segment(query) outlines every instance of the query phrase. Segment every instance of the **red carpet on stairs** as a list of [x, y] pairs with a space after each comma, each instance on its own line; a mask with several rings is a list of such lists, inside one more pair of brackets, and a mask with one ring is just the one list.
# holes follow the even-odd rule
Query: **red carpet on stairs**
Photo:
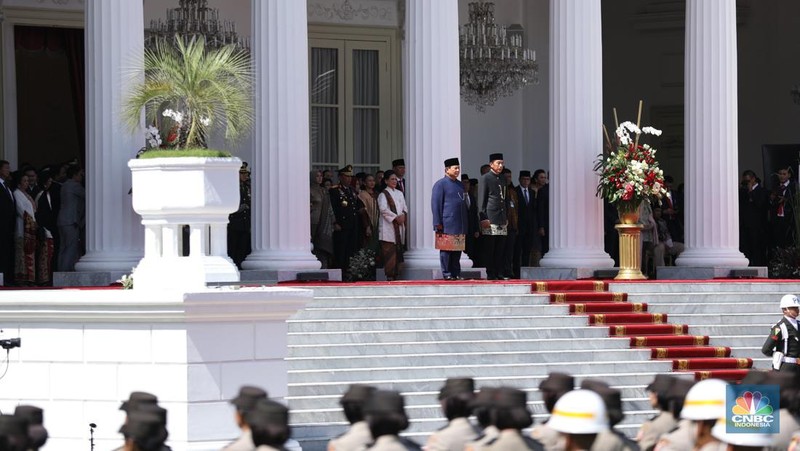
[[731, 348], [710, 346], [709, 336], [688, 335], [689, 326], [684, 324], [670, 324], [666, 313], [650, 312], [646, 303], [627, 303], [627, 293], [613, 293], [607, 291], [607, 284], [602, 285], [594, 281], [583, 281], [583, 283], [551, 282], [536, 282], [532, 288], [532, 292], [549, 292], [551, 304], [568, 304], [570, 315], [588, 315], [589, 325], [609, 327], [609, 336], [616, 337], [630, 336], [630, 347], [651, 349], [651, 359], [671, 360], [673, 371], [694, 373], [696, 380], [711, 378], [718, 378], [733, 381], [740, 381], [752, 366], [752, 359], [731, 357]]

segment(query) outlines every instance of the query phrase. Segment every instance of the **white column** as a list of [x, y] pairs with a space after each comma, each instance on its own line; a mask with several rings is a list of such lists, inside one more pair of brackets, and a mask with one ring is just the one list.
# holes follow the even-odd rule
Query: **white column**
[[434, 247], [435, 239], [432, 223], [433, 219], [430, 205], [432, 186], [436, 181], [444, 176], [444, 159], [461, 156], [460, 135], [459, 29], [457, 0], [408, 0], [406, 4], [406, 34], [404, 52], [404, 126], [405, 158], [407, 163], [410, 219], [408, 251], [405, 255], [405, 266], [410, 269], [436, 269], [440, 268], [439, 253]]
[[712, 1], [686, 0], [685, 70], [685, 239], [686, 249], [675, 262], [678, 266], [720, 266], [724, 267], [747, 266], [749, 262], [739, 250], [738, 191], [738, 130], [736, 0], [720, 0]]
[[598, 177], [592, 167], [603, 147], [602, 124], [602, 63], [601, 0], [550, 0], [550, 81], [550, 152], [551, 169], [549, 190], [550, 219], [549, 223], [550, 249], [541, 261], [541, 266], [568, 268], [600, 268], [613, 267], [613, 260], [603, 251], [603, 201], [595, 196]]
[[307, 178], [297, 175], [306, 173], [310, 169], [308, 67], [307, 7], [306, 1], [288, 0], [252, 0], [253, 48], [255, 75], [255, 131], [254, 135], [252, 217], [253, 221], [253, 251], [243, 264], [243, 269], [280, 270], [319, 269], [321, 265], [311, 252], [310, 237], [309, 186]]
[[137, 65], [142, 65], [144, 34], [143, 5], [141, 0], [87, 0], [86, 5], [86, 179], [87, 186], [86, 211], [86, 242], [87, 252], [76, 265], [76, 271], [129, 271], [137, 265], [143, 254], [143, 228], [131, 205], [131, 197], [128, 193], [131, 186], [131, 174], [126, 162], [144, 145], [144, 134], [132, 129], [122, 119], [121, 106], [128, 94], [127, 86], [137, 81], [130, 76]]

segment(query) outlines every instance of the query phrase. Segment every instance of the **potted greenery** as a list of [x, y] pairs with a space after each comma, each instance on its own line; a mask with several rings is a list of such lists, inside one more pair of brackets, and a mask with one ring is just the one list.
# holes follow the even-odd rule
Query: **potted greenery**
[[[144, 80], [134, 85], [124, 104], [123, 115], [133, 127], [140, 127], [142, 109], [149, 125], [146, 131], [147, 145], [128, 165], [132, 172], [132, 201], [134, 210], [141, 215], [145, 231], [145, 255], [134, 273], [137, 288], [161, 288], [174, 285], [179, 281], [182, 286], [204, 287], [207, 282], [227, 282], [240, 280], [238, 271], [227, 255], [226, 229], [229, 215], [239, 208], [239, 170], [242, 161], [223, 151], [208, 149], [208, 139], [213, 133], [223, 131], [227, 140], [234, 140], [252, 126], [252, 71], [248, 53], [230, 46], [209, 50], [202, 38], [183, 39], [177, 35], [173, 43], [163, 40], [144, 53]], [[183, 225], [191, 227], [190, 252], [189, 258], [179, 257]], [[165, 138], [161, 139], [161, 129], [166, 131]]]

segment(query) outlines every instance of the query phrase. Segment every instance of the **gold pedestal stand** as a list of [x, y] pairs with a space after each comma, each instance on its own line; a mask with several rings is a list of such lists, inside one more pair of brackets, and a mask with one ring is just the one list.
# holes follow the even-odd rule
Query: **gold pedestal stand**
[[641, 230], [643, 226], [639, 224], [620, 224], [615, 226], [619, 233], [620, 263], [620, 268], [615, 280], [643, 280], [648, 278], [641, 273]]

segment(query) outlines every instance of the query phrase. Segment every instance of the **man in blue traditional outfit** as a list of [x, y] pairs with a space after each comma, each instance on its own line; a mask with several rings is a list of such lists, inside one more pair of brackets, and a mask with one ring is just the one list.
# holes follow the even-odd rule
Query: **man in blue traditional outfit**
[[459, 179], [460, 165], [458, 158], [450, 158], [444, 161], [445, 171], [445, 176], [433, 185], [431, 202], [433, 217], [433, 225], [438, 237], [443, 237], [448, 239], [437, 239], [437, 248], [440, 248], [440, 261], [443, 278], [447, 280], [461, 280], [461, 274], [460, 259], [464, 244], [468, 225], [468, 198]]

